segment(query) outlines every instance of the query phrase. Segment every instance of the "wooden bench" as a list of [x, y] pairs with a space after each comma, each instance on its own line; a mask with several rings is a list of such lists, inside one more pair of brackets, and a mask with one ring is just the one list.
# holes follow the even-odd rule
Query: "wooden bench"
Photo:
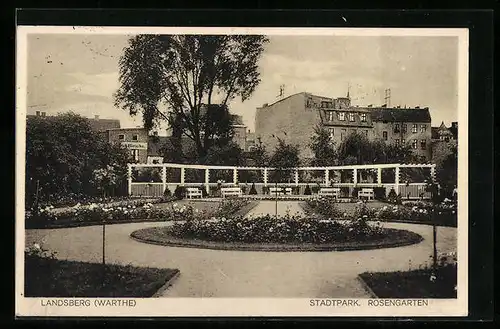
[[362, 188], [358, 193], [358, 197], [361, 198], [366, 198], [367, 200], [374, 199], [374, 193], [373, 188]]
[[221, 189], [221, 193], [222, 197], [232, 196], [236, 196], [240, 197], [242, 196], [242, 192], [241, 188], [237, 187], [224, 187], [222, 188]]
[[318, 194], [324, 196], [332, 196], [336, 198], [339, 198], [340, 196], [340, 188], [321, 188]]
[[290, 187], [283, 188], [281, 187], [270, 187], [269, 189], [270, 195], [291, 195], [292, 193], [292, 188]]
[[202, 191], [198, 188], [189, 187], [187, 188], [186, 189], [186, 196], [190, 199], [194, 197], [200, 196], [198, 197], [202, 198]]

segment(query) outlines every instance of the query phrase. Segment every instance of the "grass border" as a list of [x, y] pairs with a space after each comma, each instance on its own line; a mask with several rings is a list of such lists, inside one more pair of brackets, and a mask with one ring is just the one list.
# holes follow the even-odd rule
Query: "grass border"
[[298, 244], [259, 243], [216, 242], [194, 239], [183, 239], [170, 236], [163, 234], [160, 236], [156, 231], [160, 229], [164, 231], [165, 227], [151, 227], [133, 231], [130, 235], [131, 238], [139, 242], [157, 245], [173, 247], [191, 248], [233, 251], [262, 251], [285, 252], [298, 252], [311, 251], [315, 252], [326, 251], [340, 251], [369, 250], [387, 248], [392, 248], [406, 246], [422, 242], [424, 240], [422, 236], [416, 233], [410, 231], [397, 229], [385, 229], [391, 231], [405, 231], [407, 236], [403, 239], [361, 243], [357, 242], [338, 243], [330, 244], [314, 244], [310, 243]]

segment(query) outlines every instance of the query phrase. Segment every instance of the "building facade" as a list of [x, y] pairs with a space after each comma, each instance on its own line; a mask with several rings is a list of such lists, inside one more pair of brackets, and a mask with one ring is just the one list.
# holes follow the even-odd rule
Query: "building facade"
[[409, 145], [415, 154], [423, 160], [430, 160], [432, 152], [431, 141], [431, 116], [428, 108], [405, 108], [369, 107], [352, 106], [350, 97], [328, 98], [303, 92], [289, 96], [270, 105], [266, 104], [257, 109], [255, 121], [255, 135], [259, 137], [268, 150], [272, 152], [277, 143], [277, 138], [283, 138], [286, 142], [298, 145], [301, 158], [308, 158], [312, 156], [312, 152], [308, 146], [316, 126], [322, 127], [328, 131], [333, 142], [338, 145], [351, 133], [364, 134], [370, 140], [379, 140], [398, 145]]
[[146, 163], [148, 158], [148, 131], [144, 128], [119, 128], [115, 129], [108, 129], [101, 133], [109, 142], [114, 143], [118, 143], [130, 150], [130, 153], [133, 161], [137, 163]]

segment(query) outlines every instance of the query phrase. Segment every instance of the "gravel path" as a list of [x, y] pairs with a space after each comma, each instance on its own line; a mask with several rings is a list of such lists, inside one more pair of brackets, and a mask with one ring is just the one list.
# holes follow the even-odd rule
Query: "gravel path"
[[[273, 252], [225, 251], [157, 246], [134, 241], [129, 236], [132, 231], [142, 228], [170, 224], [164, 223], [134, 223], [110, 225], [106, 227], [107, 261], [111, 263], [168, 268], [178, 268], [181, 274], [171, 287], [164, 292], [164, 297], [307, 297], [311, 298], [330, 297], [369, 297], [356, 278], [358, 274], [365, 271], [388, 271], [413, 269], [429, 261], [432, 254], [432, 226], [396, 223], [384, 223], [384, 227], [399, 228], [414, 231], [424, 237], [424, 241], [416, 245], [375, 250], [334, 252]], [[44, 230], [26, 230], [26, 244], [41, 243], [43, 247], [57, 252], [57, 258], [95, 262], [100, 262], [102, 258], [102, 226]], [[456, 251], [456, 228], [438, 227], [437, 244], [439, 252]], [[274, 214], [276, 204], [272, 201], [263, 201], [251, 211], [251, 214], [269, 213]], [[278, 204], [278, 213], [283, 214], [289, 206], [291, 214], [302, 211], [297, 201], [283, 201]]]

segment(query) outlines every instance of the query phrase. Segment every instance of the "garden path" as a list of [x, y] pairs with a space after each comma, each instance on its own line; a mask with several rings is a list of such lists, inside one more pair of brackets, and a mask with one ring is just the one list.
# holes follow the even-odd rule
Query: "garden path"
[[[135, 241], [130, 238], [130, 233], [137, 229], [171, 224], [167, 223], [133, 223], [110, 225], [106, 227], [107, 262], [111, 263], [168, 268], [178, 268], [181, 274], [171, 287], [164, 292], [164, 297], [256, 297], [359, 298], [368, 297], [367, 293], [356, 279], [358, 274], [365, 271], [389, 271], [414, 269], [427, 262], [432, 254], [432, 226], [396, 223], [385, 223], [383, 226], [411, 230], [425, 237], [421, 243], [409, 246], [375, 250], [332, 252], [273, 252], [227, 251], [187, 248], [167, 247], [147, 244]], [[57, 258], [93, 262], [100, 262], [102, 258], [102, 226], [97, 226], [87, 227], [26, 231], [26, 244], [40, 243], [43, 247], [57, 252]], [[456, 251], [456, 228], [438, 227], [437, 246], [439, 252]], [[274, 214], [276, 204], [272, 201], [262, 201], [252, 210], [254, 214], [267, 213]], [[296, 211], [300, 211], [299, 201], [279, 201], [278, 212], [283, 215], [288, 206], [292, 214]]]

